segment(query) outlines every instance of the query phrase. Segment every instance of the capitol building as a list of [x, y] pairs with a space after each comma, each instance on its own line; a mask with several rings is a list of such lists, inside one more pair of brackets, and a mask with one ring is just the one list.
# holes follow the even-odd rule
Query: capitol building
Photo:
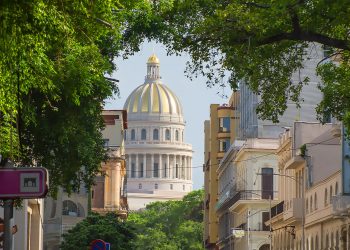
[[137, 210], [143, 208], [149, 203], [155, 201], [178, 200], [192, 190], [192, 146], [184, 141], [185, 124], [182, 107], [178, 98], [167, 86], [162, 83], [160, 75], [160, 62], [154, 53], [147, 61], [147, 73], [144, 84], [137, 87], [126, 100], [124, 107], [128, 115], [128, 128], [125, 139], [127, 174], [127, 182], [128, 202], [130, 210]]

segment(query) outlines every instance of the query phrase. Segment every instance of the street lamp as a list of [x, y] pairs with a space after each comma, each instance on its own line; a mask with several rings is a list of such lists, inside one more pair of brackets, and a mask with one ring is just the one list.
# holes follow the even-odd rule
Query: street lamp
[[[302, 250], [305, 250], [305, 209], [305, 204], [304, 181], [304, 173], [301, 175], [299, 180], [297, 179], [293, 176], [275, 173], [272, 173], [272, 175], [282, 176], [285, 177], [289, 178], [293, 180], [300, 186], [301, 186], [301, 191], [302, 207], [302, 211], [301, 215], [302, 215], [301, 221], [302, 225]], [[271, 174], [255, 173], [258, 175], [269, 175]], [[271, 222], [271, 211], [270, 213], [270, 224]], [[270, 250], [272, 246], [272, 244], [271, 243], [270, 245]], [[270, 231], [271, 229], [271, 224], [270, 226]], [[272, 236], [271, 238], [271, 242], [272, 242]]]

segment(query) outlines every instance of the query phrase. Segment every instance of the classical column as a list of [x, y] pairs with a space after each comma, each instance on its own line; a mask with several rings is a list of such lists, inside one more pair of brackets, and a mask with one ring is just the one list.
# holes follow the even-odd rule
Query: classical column
[[135, 177], [138, 178], [139, 178], [141, 174], [140, 174], [139, 159], [138, 154], [136, 154], [136, 164], [135, 168], [136, 172]]
[[168, 153], [167, 156], [167, 163], [166, 161], [167, 167], [167, 178], [170, 179], [170, 172], [171, 174], [170, 169], [170, 157]]
[[174, 156], [173, 163], [174, 161], [173, 168], [173, 178], [177, 178], [176, 173], [176, 167], [177, 161], [175, 153]]
[[159, 161], [158, 165], [159, 171], [159, 178], [163, 178], [163, 174], [164, 170], [163, 172], [162, 159], [162, 154], [159, 154]]
[[128, 177], [131, 178], [131, 171], [132, 159], [131, 155], [132, 156], [130, 153], [128, 159], [129, 163], [128, 161], [129, 168], [127, 172]]
[[190, 169], [189, 174], [189, 178], [191, 181], [192, 177], [192, 159], [193, 158], [189, 157], [189, 169]]
[[110, 188], [109, 193], [110, 191], [110, 196], [111, 206], [114, 207], [118, 206], [118, 204], [116, 204], [116, 200], [117, 196], [116, 191], [117, 193], [116, 186], [116, 181], [117, 183], [116, 176], [116, 161], [112, 161], [110, 162], [114, 165], [110, 166]]
[[154, 178], [154, 154], [151, 154], [151, 176], [150, 174], [151, 178]]
[[143, 178], [146, 178], [147, 173], [146, 168], [147, 170], [146, 163], [146, 154], [144, 154], [143, 157]]
[[179, 179], [183, 179], [183, 169], [184, 171], [183, 164], [182, 155], [180, 155], [179, 158]]
[[191, 173], [190, 175], [191, 171], [190, 158], [189, 156], [186, 157], [187, 165], [187, 180], [190, 180], [190, 177]]

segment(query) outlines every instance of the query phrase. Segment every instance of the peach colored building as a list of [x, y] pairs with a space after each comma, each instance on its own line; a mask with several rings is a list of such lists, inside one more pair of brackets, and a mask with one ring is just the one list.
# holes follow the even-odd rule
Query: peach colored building
[[[58, 250], [62, 235], [72, 228], [86, 217], [90, 209], [96, 212], [105, 213], [110, 211], [117, 212], [122, 219], [126, 218], [128, 206], [125, 189], [126, 181], [124, 138], [124, 134], [127, 127], [127, 114], [125, 110], [105, 110], [102, 114], [105, 124], [105, 128], [102, 132], [103, 137], [109, 158], [106, 162], [101, 162], [101, 169], [103, 174], [96, 176], [95, 181], [96, 185], [91, 188], [91, 192], [85, 188], [85, 186], [82, 182], [80, 190], [69, 195], [60, 188], [56, 200], [49, 197], [45, 199], [44, 228], [44, 250]], [[88, 206], [91, 200], [91, 207]]]

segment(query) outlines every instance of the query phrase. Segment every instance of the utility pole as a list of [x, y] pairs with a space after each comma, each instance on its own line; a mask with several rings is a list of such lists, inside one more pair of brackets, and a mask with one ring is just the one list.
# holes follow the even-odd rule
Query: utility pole
[[12, 233], [11, 220], [13, 216], [13, 200], [9, 199], [5, 200], [4, 201], [4, 230], [4, 250], [11, 250], [12, 248]]
[[271, 213], [271, 195], [269, 195], [269, 216], [270, 224], [269, 228], [270, 234], [270, 250], [272, 250], [272, 229], [271, 216], [272, 218]]

